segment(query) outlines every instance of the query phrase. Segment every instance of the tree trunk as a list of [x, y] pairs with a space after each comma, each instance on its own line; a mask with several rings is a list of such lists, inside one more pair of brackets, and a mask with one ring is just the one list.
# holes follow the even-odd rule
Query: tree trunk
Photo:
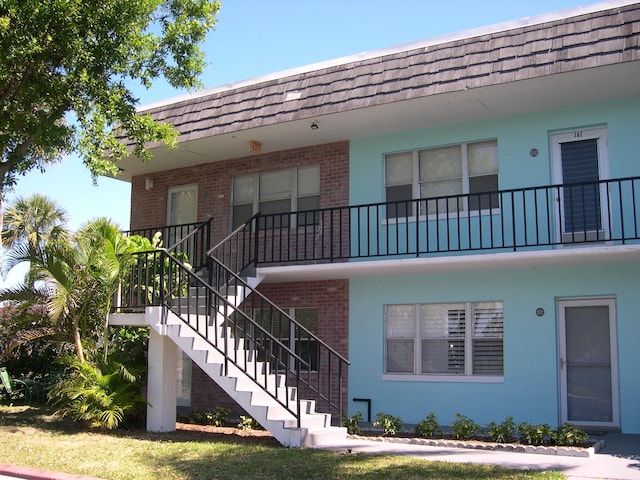
[[81, 339], [78, 324], [76, 318], [73, 321], [73, 334], [75, 346], [78, 358], [81, 363], [84, 363], [85, 361]]

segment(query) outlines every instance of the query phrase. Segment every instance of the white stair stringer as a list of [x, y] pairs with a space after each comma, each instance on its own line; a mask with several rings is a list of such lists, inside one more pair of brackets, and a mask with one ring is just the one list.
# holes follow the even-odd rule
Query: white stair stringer
[[[166, 311], [165, 325], [153, 325], [159, 333], [168, 336], [181, 349], [211, 378], [253, 418], [268, 431], [285, 447], [316, 447], [346, 439], [346, 428], [331, 426], [331, 414], [315, 412], [315, 401], [301, 399], [300, 404], [302, 412], [300, 429], [294, 415], [285, 408], [268, 393], [277, 394], [279, 399], [289, 398], [291, 410], [297, 411], [297, 392], [295, 387], [285, 387], [283, 375], [269, 372], [269, 365], [263, 362], [253, 363], [250, 352], [246, 355], [241, 341], [237, 342], [238, 352], [237, 358], [247, 364], [244, 368], [257, 368], [260, 373], [259, 381], [266, 380], [264, 388], [256, 383], [241, 369], [229, 362], [227, 376], [224, 375], [224, 354], [220, 352], [199, 335], [205, 335], [204, 328], [198, 333], [172, 312]], [[209, 326], [206, 331], [212, 340], [215, 334], [219, 343], [224, 341], [218, 326]], [[197, 324], [207, 324], [202, 315], [202, 321]]]

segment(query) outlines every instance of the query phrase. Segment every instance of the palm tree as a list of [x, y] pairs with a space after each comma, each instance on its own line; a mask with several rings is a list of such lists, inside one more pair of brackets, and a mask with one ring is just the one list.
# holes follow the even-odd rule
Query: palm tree
[[[100, 219], [88, 224], [72, 238], [59, 222], [62, 218], [52, 202], [39, 198], [31, 202], [21, 200], [21, 207], [11, 209], [11, 248], [5, 258], [4, 263], [10, 267], [18, 263], [27, 261], [31, 264], [24, 284], [0, 290], [0, 300], [11, 300], [16, 303], [39, 305], [46, 311], [54, 330], [41, 329], [41, 335], [65, 332], [68, 339], [72, 338], [79, 361], [84, 363], [85, 357], [82, 339], [89, 335], [96, 340], [100, 335], [100, 325], [104, 326], [103, 342], [106, 362], [108, 326], [106, 319], [110, 309], [113, 295], [131, 257], [131, 253], [136, 251], [141, 243], [134, 238], [124, 237], [118, 228], [105, 219]], [[45, 210], [58, 219], [48, 223], [39, 217]], [[34, 338], [35, 333], [16, 337], [25, 339]], [[29, 206], [38, 206], [38, 212], [27, 211]], [[22, 222], [33, 222], [27, 225]]]
[[4, 227], [2, 231], [2, 237], [6, 248], [12, 249], [21, 243], [25, 243], [36, 254], [43, 246], [50, 241], [56, 241], [67, 238], [68, 233], [65, 227], [67, 220], [67, 213], [53, 201], [43, 195], [35, 194], [28, 197], [20, 197], [8, 206], [4, 214]]

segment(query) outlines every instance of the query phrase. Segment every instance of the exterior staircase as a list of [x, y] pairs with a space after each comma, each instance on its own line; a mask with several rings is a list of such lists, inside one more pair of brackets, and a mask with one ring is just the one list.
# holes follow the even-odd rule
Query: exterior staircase
[[[313, 372], [309, 362], [251, 316], [252, 312], [269, 310], [291, 324], [292, 331], [302, 331], [302, 327], [260, 294], [255, 288], [258, 282], [255, 277], [242, 278], [212, 255], [208, 261], [215, 274], [195, 274], [167, 250], [154, 252], [155, 260], [149, 260], [149, 253], [132, 271], [145, 272], [134, 277], [139, 285], [129, 285], [130, 289], [145, 290], [138, 278], [161, 278], [162, 293], [148, 301], [148, 295], [144, 297], [146, 323], [162, 336], [167, 336], [184, 352], [242, 408], [283, 445], [289, 447], [315, 447], [338, 442], [346, 438], [347, 428], [332, 426], [332, 414], [316, 411], [316, 399], [300, 399], [300, 391], [312, 392], [317, 399], [341, 413], [343, 364], [346, 371], [345, 360], [318, 339], [318, 355]], [[131, 301], [125, 303], [119, 309], [132, 308]], [[154, 285], [153, 293], [158, 291], [158, 285]], [[338, 372], [331, 381], [332, 371]], [[327, 364], [328, 371], [320, 371]]]

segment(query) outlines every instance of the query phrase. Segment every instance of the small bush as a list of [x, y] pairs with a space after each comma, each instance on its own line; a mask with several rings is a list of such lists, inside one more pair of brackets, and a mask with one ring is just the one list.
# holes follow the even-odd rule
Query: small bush
[[241, 415], [240, 418], [240, 422], [237, 426], [238, 429], [243, 430], [255, 430], [262, 429], [260, 425], [256, 420], [249, 416], [245, 416]]
[[534, 425], [528, 422], [524, 422], [517, 425], [517, 431], [520, 443], [537, 446], [551, 443], [553, 431], [549, 424], [540, 424]]
[[395, 417], [390, 415], [386, 413], [381, 412], [376, 414], [376, 420], [373, 424], [373, 426], [382, 428], [385, 436], [393, 436], [397, 434], [402, 428], [402, 421], [400, 417]]
[[228, 420], [231, 410], [224, 407], [219, 406], [214, 408], [214, 410], [210, 412], [192, 412], [189, 419], [191, 423], [194, 423], [204, 425], [212, 425], [218, 427], [220, 427], [228, 424]]
[[475, 422], [467, 417], [456, 412], [455, 415], [456, 419], [451, 425], [453, 436], [454, 438], [462, 440], [469, 440], [476, 436], [481, 431], [481, 427]]
[[510, 443], [514, 441], [514, 437], [516, 430], [516, 425], [512, 417], [508, 416], [502, 423], [498, 424], [492, 422], [487, 424], [487, 432], [489, 435], [491, 441], [499, 443]]
[[553, 434], [553, 439], [556, 445], [561, 446], [580, 446], [585, 445], [588, 439], [588, 434], [581, 428], [571, 424], [566, 423], [557, 428], [557, 429]]
[[363, 420], [361, 411], [359, 411], [353, 415], [349, 417], [343, 414], [342, 421], [342, 426], [347, 428], [348, 434], [353, 435], [358, 435], [361, 433], [360, 430], [359, 423]]
[[433, 437], [443, 436], [443, 432], [438, 421], [434, 412], [430, 412], [423, 420], [418, 423], [416, 430], [417, 435], [420, 437], [432, 438]]

